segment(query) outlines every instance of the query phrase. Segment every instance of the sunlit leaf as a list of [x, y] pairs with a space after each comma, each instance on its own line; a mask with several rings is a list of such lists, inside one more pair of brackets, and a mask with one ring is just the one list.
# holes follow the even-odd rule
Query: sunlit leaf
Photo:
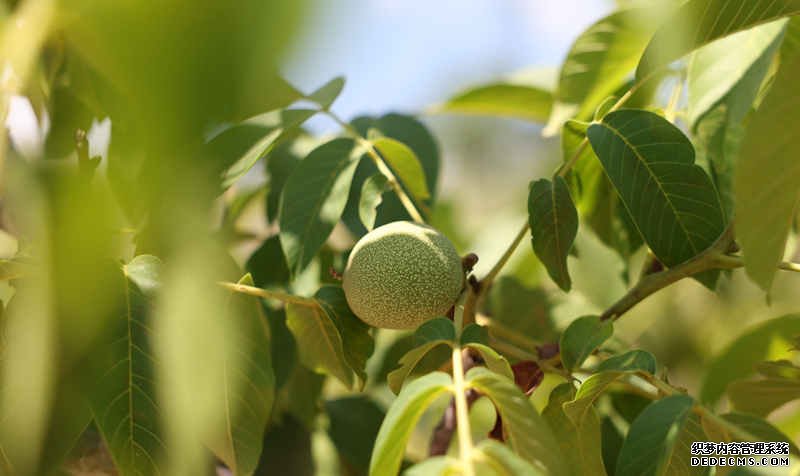
[[652, 33], [656, 28], [658, 20], [647, 8], [634, 8], [617, 11], [598, 21], [581, 34], [572, 45], [562, 66], [558, 85], [555, 95], [555, 103], [545, 133], [553, 136], [565, 121], [573, 117], [589, 121], [599, 104], [626, 82], [630, 73], [636, 65]]
[[749, 0], [689, 0], [665, 20], [648, 44], [637, 67], [636, 76], [639, 81], [645, 78], [697, 48], [730, 34], [783, 17], [800, 13], [800, 3], [796, 0], [755, 1]]
[[691, 143], [679, 129], [657, 114], [641, 110], [620, 110], [607, 115], [601, 123], [591, 124], [587, 133], [594, 150], [641, 234], [657, 258], [667, 266], [673, 266], [689, 259], [706, 249], [718, 239], [724, 229], [725, 219], [717, 193], [709, 178], [701, 168], [694, 164], [694, 150]]
[[296, 275], [308, 266], [339, 220], [345, 207], [353, 176], [358, 160], [352, 157], [354, 142], [349, 139], [335, 139], [316, 148], [296, 167], [287, 181], [282, 194], [280, 214], [280, 240], [290, 271]]
[[796, 93], [796, 79], [800, 73], [800, 56], [782, 65], [774, 81], [771, 90], [749, 122], [742, 144], [734, 178], [734, 191], [737, 239], [742, 248], [747, 273], [762, 289], [769, 290], [773, 281], [777, 265], [782, 259], [789, 231], [800, 201], [800, 169], [793, 153], [800, 145], [800, 140], [796, 134], [786, 134], [782, 131], [797, 130], [800, 124], [800, 98]]
[[507, 360], [490, 347], [479, 343], [472, 342], [465, 344], [465, 347], [475, 350], [480, 355], [488, 369], [494, 372], [504, 376], [510, 380], [514, 380], [514, 374]]
[[786, 403], [800, 398], [800, 380], [794, 379], [770, 377], [758, 380], [738, 380], [729, 384], [727, 393], [732, 406], [735, 410], [762, 416], [766, 416], [779, 407]]
[[496, 476], [515, 476], [519, 475], [534, 476], [543, 476], [547, 474], [536, 468], [516, 454], [508, 447], [492, 439], [488, 439], [480, 442], [474, 449], [472, 458], [475, 463], [475, 468], [478, 474]]
[[452, 380], [450, 376], [441, 372], [433, 372], [412, 382], [405, 386], [389, 409], [378, 433], [370, 462], [370, 476], [377, 476], [388, 474], [397, 474], [404, 456], [407, 443], [412, 431], [419, 419], [428, 407], [440, 396], [450, 391]]
[[515, 84], [504, 82], [499, 82], [478, 86], [464, 91], [449, 99], [444, 103], [435, 107], [432, 112], [508, 117], [532, 121], [540, 123], [546, 121], [549, 116], [552, 103], [552, 92], [532, 85]]
[[364, 181], [361, 191], [359, 205], [359, 218], [366, 229], [371, 231], [374, 227], [375, 220], [377, 215], [377, 208], [381, 203], [383, 199], [383, 194], [389, 190], [388, 184], [388, 180], [384, 174], [375, 174]]
[[399, 141], [386, 137], [381, 137], [373, 141], [374, 146], [390, 166], [398, 178], [415, 200], [420, 201], [426, 200], [430, 198], [430, 194], [426, 183], [425, 172], [419, 160], [411, 148]]
[[575, 394], [575, 389], [571, 383], [564, 383], [551, 390], [548, 403], [541, 415], [553, 431], [560, 446], [562, 456], [570, 462], [569, 466], [575, 476], [590, 474], [604, 475], [601, 447], [600, 421], [594, 411], [590, 410], [585, 418], [581, 419], [579, 427], [564, 414], [563, 404], [571, 400]]
[[742, 335], [725, 347], [709, 364], [700, 391], [700, 401], [709, 404], [715, 404], [723, 394], [728, 384], [734, 380], [747, 377], [753, 373], [755, 364], [768, 358], [772, 342], [781, 339], [788, 341], [795, 336], [800, 334], [800, 315], [792, 314], [769, 320], [745, 330]]
[[477, 390], [492, 400], [503, 422], [503, 429], [505, 440], [516, 453], [544, 474], [559, 476], [568, 474], [565, 463], [560, 454], [557, 441], [550, 428], [516, 385], [509, 379], [482, 367], [475, 367], [467, 372], [466, 381], [468, 386]]
[[543, 179], [531, 183], [529, 193], [528, 208], [533, 250], [545, 266], [550, 276], [562, 290], [567, 291], [571, 288], [571, 282], [567, 268], [567, 258], [578, 230], [578, 216], [566, 183], [563, 178], [556, 176], [553, 182]]

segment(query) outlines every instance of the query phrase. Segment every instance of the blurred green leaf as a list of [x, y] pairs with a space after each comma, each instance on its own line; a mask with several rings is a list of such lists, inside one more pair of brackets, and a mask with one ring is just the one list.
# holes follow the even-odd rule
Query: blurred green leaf
[[489, 292], [488, 307], [493, 320], [498, 322], [512, 330], [540, 342], [547, 342], [557, 338], [551, 315], [551, 304], [546, 293], [540, 289], [526, 287], [513, 277], [501, 276], [493, 285]]
[[552, 102], [552, 93], [539, 87], [528, 85], [500, 82], [473, 87], [452, 97], [443, 103], [434, 107], [432, 113], [447, 113], [479, 115], [516, 118], [540, 123], [546, 121], [550, 113]]
[[424, 412], [437, 398], [450, 391], [452, 380], [450, 376], [441, 372], [433, 372], [412, 382], [405, 386], [389, 409], [377, 436], [371, 458], [369, 472], [370, 476], [379, 476], [385, 474], [397, 474], [404, 456], [407, 443], [413, 429]]
[[613, 356], [600, 363], [595, 370], [596, 372], [613, 371], [635, 371], [640, 370], [654, 375], [656, 372], [656, 358], [649, 352], [637, 349]]
[[634, 8], [617, 11], [593, 24], [574, 41], [562, 66], [558, 85], [555, 95], [555, 103], [545, 133], [549, 135], [555, 135], [565, 121], [573, 117], [588, 121], [599, 104], [625, 83], [632, 69], [636, 66], [649, 38], [656, 28], [658, 20], [648, 8]]
[[678, 464], [678, 460], [672, 458], [689, 457], [685, 447], [677, 444], [678, 436], [683, 429], [694, 403], [691, 397], [683, 395], [673, 395], [654, 402], [646, 408], [638, 418], [633, 422], [620, 452], [616, 467], [616, 476], [637, 475], [657, 475], [676, 470], [672, 465]]
[[163, 411], [157, 401], [151, 326], [152, 298], [158, 286], [161, 261], [153, 256], [141, 254], [124, 266], [119, 279], [124, 282], [125, 312], [117, 320], [114, 332], [109, 335], [109, 340], [99, 345], [95, 357], [98, 361], [97, 384], [89, 394], [90, 401], [95, 421], [122, 476], [138, 474], [153, 475], [163, 472], [162, 459], [167, 451], [161, 426], [160, 415]]
[[790, 227], [800, 201], [800, 188], [796, 187], [800, 179], [800, 170], [796, 166], [793, 151], [800, 147], [796, 135], [781, 132], [800, 128], [800, 99], [795, 93], [796, 79], [800, 73], [800, 55], [783, 64], [779, 70], [769, 93], [749, 122], [743, 139], [734, 177], [734, 196], [736, 211], [736, 234], [744, 255], [744, 262], [748, 274], [763, 290], [769, 290], [775, 275], [777, 265], [782, 259]]
[[289, 282], [290, 276], [285, 260], [278, 235], [275, 235], [263, 241], [260, 247], [253, 252], [246, 262], [245, 268], [252, 276], [255, 286], [261, 288], [272, 286], [280, 286], [285, 285]]
[[366, 381], [366, 363], [374, 348], [374, 343], [369, 331], [370, 327], [354, 315], [348, 306], [343, 290], [340, 286], [326, 285], [320, 288], [314, 296], [316, 300], [335, 325], [341, 337], [344, 355], [348, 365], [360, 379], [362, 389]]
[[519, 475], [534, 476], [543, 476], [547, 474], [536, 468], [516, 454], [508, 447], [492, 439], [487, 439], [480, 442], [473, 450], [476, 471], [481, 475], [506, 476], [515, 476]]
[[368, 471], [371, 454], [382, 422], [386, 413], [373, 401], [362, 395], [356, 395], [325, 401], [325, 409], [330, 421], [328, 432], [341, 458], [353, 476], [366, 475]]
[[307, 99], [316, 103], [324, 110], [329, 109], [332, 104], [339, 96], [345, 85], [345, 77], [335, 77], [307, 96]]
[[315, 255], [330, 234], [342, 215], [358, 160], [352, 157], [354, 142], [349, 139], [335, 139], [316, 148], [297, 166], [289, 177], [282, 192], [280, 216], [280, 239], [289, 269], [294, 275], [298, 274], [310, 264]]
[[[720, 418], [756, 437], [763, 441], [789, 442], [790, 450], [795, 456], [800, 455], [800, 451], [792, 440], [786, 435], [766, 420], [755, 415], [745, 413], [731, 412], [720, 416]], [[730, 434], [728, 428], [723, 427], [708, 419], [702, 418], [702, 425], [706, 433], [712, 441], [723, 441], [727, 442], [738, 441], [739, 437]]]
[[267, 112], [244, 121], [222, 132], [213, 138], [208, 145], [212, 154], [222, 159], [222, 163], [229, 164], [222, 174], [222, 185], [223, 189], [230, 187], [248, 172], [256, 163], [260, 159], [270, 153], [276, 145], [286, 134], [290, 130], [300, 125], [315, 114], [315, 110], [299, 109], [286, 109]]
[[573, 371], [580, 367], [588, 356], [592, 354], [596, 349], [613, 335], [613, 323], [609, 320], [602, 322], [598, 316], [584, 316], [572, 321], [562, 334], [559, 345], [561, 359], [567, 371]]
[[386, 176], [382, 174], [375, 174], [364, 181], [360, 194], [359, 211], [359, 218], [366, 229], [371, 231], [373, 229], [377, 214], [377, 208], [381, 203], [383, 199], [383, 194], [390, 190]]
[[673, 266], [689, 259], [708, 248], [723, 232], [725, 219], [716, 191], [708, 176], [694, 162], [694, 150], [691, 143], [680, 130], [663, 118], [653, 113], [641, 110], [620, 110], [607, 115], [601, 123], [592, 124], [587, 132], [592, 146], [639, 230], [656, 257], [667, 266]]
[[405, 476], [458, 476], [462, 474], [461, 465], [460, 461], [456, 458], [448, 456], [437, 456], [422, 461], [412, 466], [402, 473]]
[[551, 391], [548, 403], [541, 415], [553, 431], [560, 446], [561, 456], [570, 462], [571, 475], [579, 476], [589, 474], [595, 474], [605, 476], [601, 450], [601, 440], [600, 421], [594, 411], [590, 410], [586, 418], [582, 419], [579, 426], [567, 417], [562, 406], [575, 397], [575, 389], [571, 383], [563, 383]]
[[278, 219], [281, 195], [286, 182], [295, 168], [301, 162], [301, 157], [298, 157], [293, 146], [295, 142], [284, 142], [277, 145], [270, 155], [270, 157], [266, 164], [266, 168], [268, 175], [268, 191], [266, 199], [266, 210], [267, 222], [270, 223]]
[[715, 404], [723, 394], [728, 384], [734, 380], [753, 374], [755, 364], [768, 358], [771, 343], [777, 339], [783, 339], [789, 342], [791, 338], [800, 334], [800, 315], [790, 314], [761, 323], [746, 330], [735, 340], [726, 346], [724, 350], [707, 365], [706, 372], [700, 391], [700, 400], [705, 404]]
[[466, 375], [466, 384], [485, 395], [493, 402], [503, 423], [504, 439], [517, 454], [544, 474], [559, 476], [569, 474], [559, 451], [558, 442], [549, 427], [513, 381], [483, 367], [476, 367], [469, 370]]
[[263, 451], [257, 468], [253, 474], [257, 476], [272, 476], [277, 473], [286, 476], [315, 476], [314, 460], [312, 452], [311, 436], [307, 428], [290, 415], [284, 415], [281, 421], [271, 426], [264, 436], [263, 443]]
[[784, 404], [794, 400], [800, 399], [800, 380], [794, 379], [769, 377], [764, 379], [756, 380], [735, 380], [728, 385], [727, 394], [733, 408], [738, 411], [762, 416], [766, 416], [776, 409]]
[[[235, 475], [249, 475], [256, 469], [262, 449], [263, 433], [270, 416], [275, 396], [275, 378], [272, 367], [271, 356], [271, 341], [268, 325], [262, 312], [260, 302], [256, 298], [233, 292], [230, 298], [234, 314], [232, 318], [240, 320], [235, 330], [239, 333], [238, 339], [239, 347], [230, 350], [241, 355], [240, 359], [225, 358], [225, 379], [221, 384], [224, 388], [226, 397], [224, 407], [220, 409], [227, 423], [227, 432], [221, 437], [208, 442], [214, 452]], [[252, 286], [254, 282], [248, 273], [237, 283]]]
[[736, 33], [709, 44], [699, 49], [692, 55], [688, 65], [687, 83], [688, 101], [688, 123], [693, 127], [699, 119], [735, 89], [738, 83], [747, 80], [752, 83], [749, 94], [738, 95], [728, 102], [736, 112], [731, 111], [734, 117], [740, 118], [750, 110], [758, 88], [783, 38], [787, 20], [780, 20]]
[[286, 307], [286, 325], [291, 331], [297, 343], [297, 348], [301, 362], [309, 368], [319, 372], [325, 372], [335, 377], [348, 387], [353, 385], [353, 373], [345, 356], [345, 352], [341, 334], [330, 316], [320, 305], [310, 306], [289, 303]]
[[553, 183], [545, 178], [531, 183], [528, 202], [529, 223], [531, 231], [533, 249], [539, 259], [545, 266], [550, 276], [562, 290], [567, 291], [571, 288], [571, 282], [567, 268], [567, 258], [578, 230], [578, 216], [566, 183], [563, 178], [556, 176]]
[[271, 358], [275, 380], [276, 389], [281, 389], [287, 382], [297, 362], [297, 353], [296, 344], [293, 335], [286, 325], [286, 314], [284, 309], [272, 309], [264, 307], [268, 324], [270, 328], [271, 344]]
[[314, 429], [317, 415], [320, 409], [320, 401], [326, 376], [315, 372], [301, 365], [296, 365], [286, 385], [282, 390], [281, 401], [282, 405], [293, 418], [297, 419], [310, 431]]
[[603, 417], [601, 423], [602, 453], [604, 468], [607, 474], [614, 474], [616, 469], [616, 461], [624, 440], [622, 435], [609, 417]]
[[386, 137], [380, 137], [372, 141], [373, 145], [378, 151], [388, 164], [414, 200], [420, 202], [429, 199], [431, 196], [426, 183], [425, 172], [419, 160], [411, 148], [399, 141]]
[[783, 17], [800, 13], [800, 3], [796, 0], [778, 0], [764, 4], [747, 0], [688, 0], [663, 22], [650, 41], [639, 62], [636, 72], [636, 78], [640, 81], [694, 50], [719, 38]]
[[761, 375], [768, 377], [786, 378], [800, 380], [800, 367], [794, 365], [791, 361], [785, 360], [779, 360], [777, 361], [770, 361], [760, 362], [754, 365], [755, 370]]
[[[423, 169], [426, 187], [432, 198], [424, 202], [425, 207], [431, 207], [436, 196], [440, 167], [439, 149], [436, 140], [424, 124], [412, 116], [391, 113], [377, 118], [364, 116], [353, 120], [352, 125], [365, 137], [370, 129], [378, 131], [385, 137], [394, 139], [409, 147], [417, 157]], [[347, 204], [342, 219], [352, 233], [357, 237], [363, 236], [367, 231], [359, 219], [360, 192], [364, 181], [371, 176], [379, 172], [371, 160], [361, 160], [354, 177]], [[382, 204], [377, 209], [375, 227], [394, 221], [411, 219], [394, 193], [384, 194]], [[405, 183], [402, 183], [404, 190], [410, 193]]]

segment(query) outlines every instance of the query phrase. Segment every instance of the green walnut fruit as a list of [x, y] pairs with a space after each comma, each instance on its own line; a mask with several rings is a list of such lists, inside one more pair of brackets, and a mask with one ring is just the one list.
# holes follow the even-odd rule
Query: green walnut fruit
[[451, 242], [443, 235], [431, 227], [403, 221], [398, 221], [376, 228], [359, 240], [351, 252], [343, 277], [343, 287], [348, 304], [355, 314], [362, 320], [373, 327], [393, 329], [412, 329], [431, 318], [444, 315], [456, 301], [463, 286], [464, 273], [459, 255]]

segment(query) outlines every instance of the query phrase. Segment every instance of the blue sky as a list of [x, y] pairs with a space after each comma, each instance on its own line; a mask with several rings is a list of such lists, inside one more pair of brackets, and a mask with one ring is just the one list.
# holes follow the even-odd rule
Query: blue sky
[[346, 118], [361, 113], [379, 113], [391, 110], [414, 112], [443, 99], [462, 87], [492, 79], [503, 74], [531, 66], [557, 66], [565, 55], [572, 40], [589, 25], [613, 8], [611, 0], [318, 0], [312, 3], [285, 74], [304, 90], [311, 90], [336, 75], [345, 75], [348, 84], [334, 109]]

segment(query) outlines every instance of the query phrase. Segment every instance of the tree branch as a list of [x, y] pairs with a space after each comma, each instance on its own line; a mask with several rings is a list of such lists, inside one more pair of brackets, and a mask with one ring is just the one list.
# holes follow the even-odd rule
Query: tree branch
[[289, 294], [284, 292], [267, 290], [251, 286], [230, 282], [222, 282], [217, 284], [231, 291], [258, 297], [278, 300], [289, 303], [311, 307], [317, 307], [318, 305], [314, 299]]
[[395, 175], [375, 149], [372, 143], [366, 139], [350, 124], [344, 121], [331, 111], [326, 109], [321, 111], [327, 115], [336, 122], [352, 136], [358, 144], [365, 148], [366, 152], [370, 157], [378, 169], [381, 174], [387, 178], [387, 182], [399, 199], [406, 210], [414, 221], [424, 225], [425, 221], [413, 201], [403, 189]]

